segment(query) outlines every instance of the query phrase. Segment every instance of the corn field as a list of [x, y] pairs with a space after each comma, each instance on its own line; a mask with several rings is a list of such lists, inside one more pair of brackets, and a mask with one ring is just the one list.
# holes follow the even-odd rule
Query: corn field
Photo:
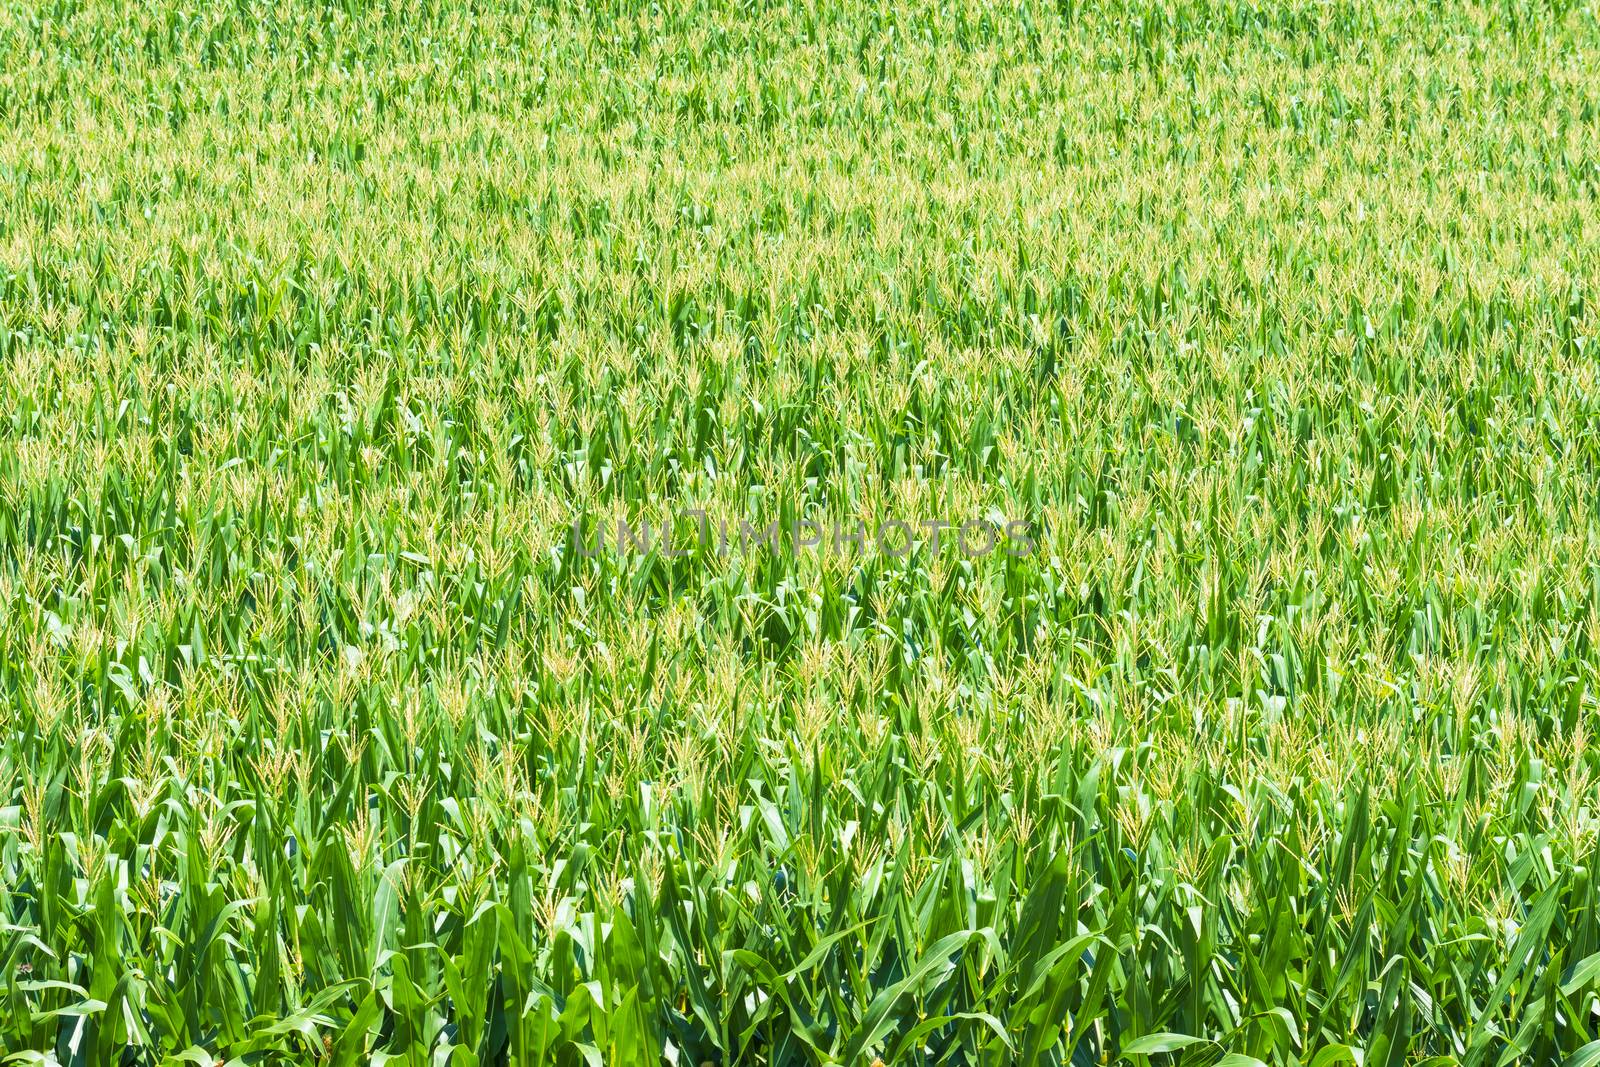
[[427, 1065], [1366, 1067], [1600, 1065], [1600, 319], [1600, 16], [1593, 0], [594, 0], [0, 0], [0, 1064]]

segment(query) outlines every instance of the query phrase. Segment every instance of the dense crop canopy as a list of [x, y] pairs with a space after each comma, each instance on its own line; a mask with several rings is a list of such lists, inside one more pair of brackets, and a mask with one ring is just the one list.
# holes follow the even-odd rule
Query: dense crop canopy
[[1599, 755], [1590, 743], [1600, 690], [1600, 27], [1592, 1], [1118, 0], [543, 5], [515, 0], [0, 0], [0, 1062], [84, 1064], [1193, 1064], [1600, 1064]]

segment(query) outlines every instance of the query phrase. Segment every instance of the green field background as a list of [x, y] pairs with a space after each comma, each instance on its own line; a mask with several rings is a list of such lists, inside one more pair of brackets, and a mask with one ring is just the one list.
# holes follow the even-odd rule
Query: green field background
[[[812, 1065], [1600, 1064], [1599, 757], [1591, 741], [1600, 689], [1600, 28], [1593, 3], [1238, 0], [885, 3], [625, 3], [0, 0], [0, 1064]], [[691, 508], [718, 524], [1026, 521], [1036, 550], [970, 554], [920, 536], [913, 550], [575, 551], [568, 531], [648, 522], [692, 533]]]

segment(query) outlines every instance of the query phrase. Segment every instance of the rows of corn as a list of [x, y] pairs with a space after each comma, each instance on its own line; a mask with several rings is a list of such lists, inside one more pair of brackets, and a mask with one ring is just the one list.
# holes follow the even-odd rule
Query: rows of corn
[[945, 0], [941, 3], [449, 0], [0, 0], [0, 1064], [1175, 1065], [1600, 1064], [1600, 309], [1600, 24], [1594, 4], [1555, 0]]

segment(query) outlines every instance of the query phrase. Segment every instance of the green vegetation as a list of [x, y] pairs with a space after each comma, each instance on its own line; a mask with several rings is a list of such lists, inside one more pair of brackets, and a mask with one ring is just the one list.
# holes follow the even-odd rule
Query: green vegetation
[[[1310, 0], [954, 0], [933, 4], [415, 2], [0, 0], [0, 982], [0, 1062], [83, 1064], [1184, 1064], [1188, 1066], [1600, 1063], [1600, 752], [1591, 744], [1600, 692], [1600, 27], [1594, 3]], [[691, 521], [690, 508], [717, 524], [1028, 521], [1039, 549], [967, 556], [950, 537], [912, 550], [574, 551], [567, 528]]]

